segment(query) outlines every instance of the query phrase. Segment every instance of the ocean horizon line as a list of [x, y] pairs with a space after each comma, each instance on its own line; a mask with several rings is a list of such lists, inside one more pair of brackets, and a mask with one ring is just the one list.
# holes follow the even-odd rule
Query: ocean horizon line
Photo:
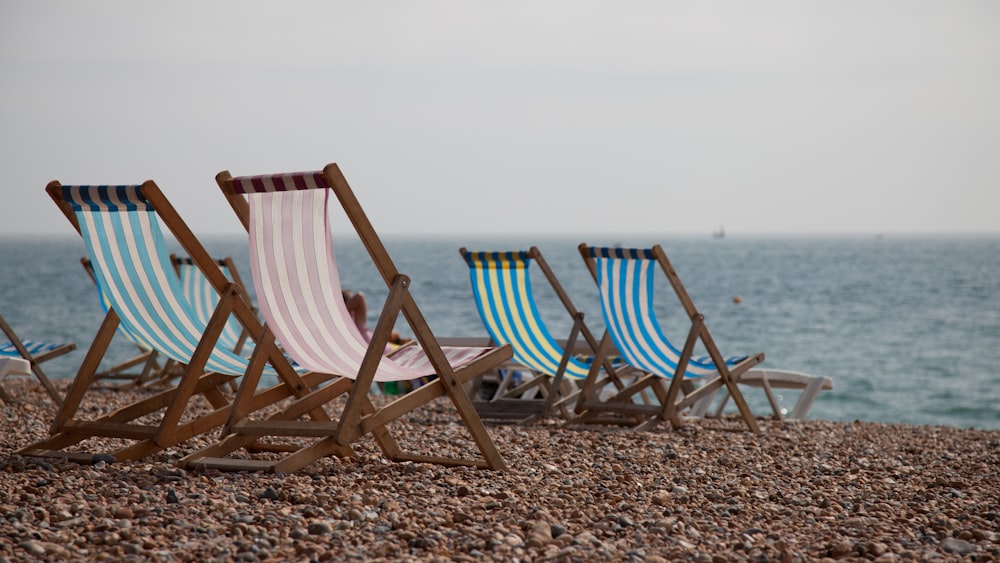
[[[960, 232], [956, 231], [938, 232], [798, 232], [792, 233], [727, 231], [721, 237], [711, 231], [699, 232], [673, 232], [653, 233], [631, 232], [556, 233], [532, 232], [517, 233], [509, 232], [445, 233], [417, 233], [385, 231], [378, 234], [381, 238], [390, 239], [401, 237], [411, 237], [427, 240], [455, 239], [460, 237], [519, 239], [563, 239], [578, 238], [591, 239], [600, 238], [630, 240], [660, 238], [675, 238], [687, 240], [714, 239], [723, 241], [727, 239], [752, 240], [786, 240], [790, 239], [829, 240], [896, 239], [902, 240], [953, 239], [1000, 239], [1000, 231], [990, 232]], [[23, 239], [45, 240], [68, 239], [79, 239], [79, 235], [73, 231], [64, 233], [47, 232], [33, 233], [0, 232], [0, 239], [10, 240]], [[195, 236], [210, 238], [233, 238], [246, 237], [246, 232], [235, 231], [195, 232]], [[334, 237], [355, 235], [351, 230], [330, 230]]]

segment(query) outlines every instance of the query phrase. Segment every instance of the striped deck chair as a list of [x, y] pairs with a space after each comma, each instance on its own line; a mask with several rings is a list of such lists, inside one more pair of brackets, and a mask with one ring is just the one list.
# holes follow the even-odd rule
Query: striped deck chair
[[[614, 396], [600, 400], [595, 393], [596, 370], [592, 368], [576, 406], [578, 417], [573, 423], [599, 422], [602, 414], [611, 413], [646, 417], [639, 427], [646, 430], [664, 419], [676, 426], [682, 425], [680, 412], [706, 398], [724, 386], [736, 404], [745, 423], [751, 431], [759, 432], [759, 426], [737, 386], [737, 381], [747, 370], [763, 361], [765, 355], [722, 357], [704, 322], [704, 318], [698, 311], [661, 247], [657, 245], [649, 249], [598, 248], [580, 244], [579, 250], [598, 286], [606, 328], [597, 355], [601, 359], [612, 341], [628, 364], [646, 374]], [[691, 323], [683, 349], [676, 348], [663, 332], [653, 309], [654, 283], [657, 266], [665, 274]], [[639, 391], [651, 387], [656, 393], [660, 405], [641, 404], [632, 399]], [[705, 382], [697, 389], [678, 399], [685, 378], [697, 378]], [[706, 357], [693, 357], [695, 346], [700, 342], [707, 353]], [[664, 390], [662, 382], [669, 379], [670, 387]]]
[[[22, 455], [63, 458], [83, 462], [93, 461], [94, 452], [66, 450], [91, 438], [111, 438], [127, 444], [111, 453], [113, 459], [134, 461], [224, 424], [230, 405], [222, 387], [248, 370], [249, 362], [217, 342], [227, 319], [233, 312], [252, 333], [263, 331], [240, 287], [226, 279], [153, 181], [127, 186], [64, 186], [54, 180], [46, 187], [49, 194], [83, 238], [98, 282], [111, 306], [50, 429], [50, 437], [21, 450]], [[185, 366], [177, 386], [89, 420], [75, 417], [119, 324], [165, 356]], [[157, 216], [166, 225], [183, 248], [193, 257], [222, 296], [208, 324], [201, 321], [185, 298], [173, 268]], [[295, 394], [303, 394], [328, 375], [297, 373], [281, 354], [259, 357], [257, 369], [272, 372], [282, 381], [268, 394], [262, 395], [254, 406], [263, 406]], [[207, 412], [195, 411], [188, 406], [198, 396], [208, 402]], [[321, 419], [329, 418], [322, 411], [310, 413]]]
[[[0, 329], [9, 340], [8, 342], [0, 342], [0, 358], [20, 358], [29, 362], [31, 370], [53, 400], [58, 404], [62, 404], [63, 398], [39, 364], [46, 361], [63, 355], [76, 349], [76, 345], [72, 343], [57, 343], [40, 341], [22, 340], [4, 318], [0, 315]], [[9, 403], [13, 400], [4, 389], [0, 386], [0, 398]]]
[[[293, 471], [328, 455], [350, 455], [352, 442], [371, 434], [388, 460], [435, 463], [448, 466], [468, 465], [498, 469], [507, 468], [463, 387], [465, 382], [511, 358], [511, 347], [440, 347], [409, 290], [410, 278], [399, 273], [337, 165], [331, 164], [321, 171], [234, 178], [226, 171], [217, 175], [217, 182], [249, 234], [251, 268], [259, 307], [267, 326], [288, 355], [307, 369], [338, 374], [351, 381], [350, 386], [331, 384], [308, 395], [266, 421], [243, 416], [242, 401], [252, 393], [259, 373], [250, 372], [242, 381], [226, 428], [231, 434], [218, 443], [182, 459], [184, 465], [246, 470]], [[365, 341], [344, 304], [328, 219], [331, 195], [337, 198], [390, 291], [369, 342]], [[430, 454], [405, 452], [390, 431], [390, 423], [434, 399], [445, 395], [451, 400], [482, 459], [448, 455], [455, 443], [449, 442]], [[314, 438], [296, 452], [279, 460], [231, 458], [227, 455], [259, 436]], [[377, 408], [368, 396], [373, 382], [410, 381], [433, 374], [437, 378]], [[338, 422], [320, 423], [298, 420], [306, 408], [330, 403], [338, 397], [346, 397]], [[400, 313], [405, 317], [419, 345], [404, 346], [389, 356], [383, 354]], [[257, 347], [274, 346], [273, 339], [260, 339]]]
[[[473, 252], [461, 247], [460, 253], [469, 268], [471, 286], [481, 320], [494, 343], [511, 345], [513, 351], [512, 364], [503, 369], [497, 389], [483, 401], [479, 385], [472, 388], [472, 396], [478, 412], [485, 418], [516, 419], [525, 422], [557, 412], [570, 417], [572, 405], [579, 390], [578, 383], [586, 379], [598, 342], [584, 322], [583, 313], [577, 310], [536, 246], [525, 251]], [[568, 336], [562, 344], [551, 334], [539, 312], [532, 289], [530, 267], [534, 260], [574, 322]], [[534, 375], [527, 380], [513, 384], [512, 374], [525, 371]], [[606, 373], [619, 382], [616, 370], [609, 361], [605, 366]], [[586, 348], [577, 351], [577, 342], [581, 334]], [[542, 398], [532, 398], [537, 392]], [[579, 356], [580, 351], [590, 357]]]

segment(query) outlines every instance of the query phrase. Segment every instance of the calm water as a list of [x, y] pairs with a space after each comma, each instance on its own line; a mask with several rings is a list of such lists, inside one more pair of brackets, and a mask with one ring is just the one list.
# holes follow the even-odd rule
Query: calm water
[[[810, 414], [814, 418], [1000, 428], [1000, 388], [996, 370], [1000, 363], [1000, 237], [972, 237], [725, 238], [667, 237], [660, 239], [389, 238], [385, 241], [400, 270], [414, 278], [413, 292], [432, 328], [440, 335], [485, 336], [470, 293], [467, 270], [457, 251], [461, 245], [476, 250], [506, 250], [538, 245], [578, 307], [586, 312], [588, 324], [596, 331], [603, 329], [596, 291], [575, 247], [579, 243], [637, 245], [662, 243], [724, 354], [766, 352], [766, 366], [832, 376], [836, 390], [822, 394]], [[2, 238], [0, 249], [7, 262], [0, 274], [0, 311], [22, 337], [73, 340], [82, 349], [45, 365], [52, 376], [72, 378], [102, 318], [94, 286], [79, 265], [84, 245], [75, 238], [24, 239]], [[344, 285], [369, 294], [372, 322], [385, 291], [359, 242], [345, 235], [336, 241]], [[536, 273], [535, 292], [544, 316], [556, 334], [568, 332], [570, 324], [556, 298]], [[245, 240], [235, 236], [203, 239], [211, 254], [233, 256], [248, 282]], [[686, 333], [665, 282], [657, 293], [662, 322], [673, 339], [681, 341]], [[126, 342], [116, 342], [107, 360], [122, 360], [134, 351]], [[762, 395], [747, 396], [757, 412], [767, 412]]]

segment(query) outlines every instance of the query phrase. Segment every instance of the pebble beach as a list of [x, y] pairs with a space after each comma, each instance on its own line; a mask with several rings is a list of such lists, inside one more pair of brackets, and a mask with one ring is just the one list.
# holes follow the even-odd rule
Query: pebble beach
[[[0, 561], [594, 561], [995, 561], [1000, 559], [1000, 431], [816, 420], [788, 424], [761, 418], [762, 433], [747, 433], [736, 419], [701, 419], [676, 430], [664, 426], [642, 433], [615, 427], [562, 428], [557, 418], [526, 425], [490, 424], [490, 432], [511, 470], [507, 472], [387, 462], [371, 441], [360, 442], [354, 459], [325, 459], [291, 475], [178, 469], [175, 461], [218, 437], [215, 432], [136, 462], [79, 464], [22, 457], [16, 451], [45, 436], [56, 407], [34, 380], [13, 380], [3, 386], [19, 402], [3, 405], [0, 432]], [[465, 436], [449, 404], [440, 399], [396, 423], [392, 428], [410, 449], [462, 448]], [[86, 407], [98, 413], [142, 396], [142, 391], [102, 390]]]

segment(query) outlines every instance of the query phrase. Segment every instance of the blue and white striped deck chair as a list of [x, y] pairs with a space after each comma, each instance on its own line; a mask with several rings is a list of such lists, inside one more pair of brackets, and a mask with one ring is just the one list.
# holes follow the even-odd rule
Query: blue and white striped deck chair
[[[26, 360], [30, 364], [31, 370], [47, 392], [57, 404], [62, 404], [63, 398], [39, 365], [43, 362], [58, 357], [75, 350], [76, 346], [74, 343], [58, 343], [28, 340], [22, 340], [2, 316], [0, 316], [0, 329], [9, 340], [8, 342], [0, 342], [0, 357], [19, 358]], [[0, 388], [0, 398], [7, 402], [11, 402], [11, 398], [1, 386]]]
[[[680, 411], [711, 395], [722, 386], [729, 392], [747, 426], [754, 432], [759, 431], [758, 424], [737, 386], [738, 377], [764, 360], [764, 353], [747, 356], [722, 357], [704, 322], [704, 318], [697, 310], [660, 245], [647, 249], [601, 248], [580, 244], [579, 250], [598, 286], [606, 330], [598, 351], [598, 358], [604, 354], [610, 339], [628, 364], [647, 374], [615, 396], [602, 400], [597, 398], [592, 388], [592, 377], [585, 383], [581, 399], [577, 402], [578, 422], [586, 422], [603, 413], [640, 414], [647, 417], [641, 428], [649, 428], [664, 419], [677, 426], [681, 424]], [[662, 330], [653, 308], [654, 284], [657, 268], [665, 274], [689, 319], [690, 329], [683, 348], [675, 347]], [[629, 399], [638, 391], [651, 386], [656, 392], [661, 405], [643, 405]], [[698, 389], [685, 395], [683, 401], [677, 401], [684, 378], [696, 378], [705, 381]], [[702, 358], [692, 357], [694, 349], [699, 340], [708, 355]], [[669, 387], [664, 393], [661, 381], [671, 379]]]
[[[21, 451], [23, 455], [60, 457], [89, 463], [92, 453], [64, 451], [91, 437], [116, 438], [133, 443], [112, 453], [115, 459], [139, 459], [224, 424], [230, 413], [230, 401], [220, 387], [245, 373], [252, 361], [284, 382], [256, 396], [251, 406], [258, 408], [294, 394], [299, 397], [309, 391], [309, 382], [298, 374], [276, 349], [248, 360], [219, 344], [219, 336], [230, 314], [235, 313], [252, 332], [266, 335], [239, 286], [227, 280], [152, 180], [140, 185], [114, 186], [63, 186], [54, 180], [46, 190], [82, 236], [97, 279], [111, 306], [50, 430], [50, 437]], [[167, 357], [185, 366], [177, 386], [88, 421], [74, 417], [95, 375], [98, 366], [119, 324]], [[193, 257], [222, 297], [209, 323], [202, 322], [185, 298], [173, 266], [157, 217], [166, 225], [183, 248]], [[189, 402], [200, 394], [211, 406], [206, 415], [188, 411]], [[136, 419], [162, 411], [157, 424], [138, 424]], [[324, 412], [312, 415], [328, 420]]]
[[[184, 294], [192, 305], [198, 317], [207, 324], [219, 301], [219, 294], [190, 257], [182, 257], [172, 256], [172, 261], [179, 277]], [[253, 347], [244, 328], [235, 316], [230, 316], [220, 336], [220, 343], [225, 347], [240, 355], [248, 357], [252, 351]], [[231, 257], [225, 257], [214, 260], [225, 277], [245, 288]]]
[[[547, 416], [558, 410], [568, 417], [579, 388], [578, 382], [584, 381], [590, 371], [590, 364], [597, 347], [597, 341], [584, 323], [582, 313], [576, 309], [537, 247], [524, 251], [474, 252], [461, 247], [460, 252], [469, 268], [472, 290], [480, 317], [493, 342], [499, 345], [510, 344], [513, 351], [512, 362], [517, 365], [504, 368], [497, 389], [484, 399], [477, 388], [472, 389], [474, 402], [481, 416], [492, 418], [515, 418], [528, 421], [539, 416]], [[536, 262], [574, 322], [569, 335], [562, 344], [552, 335], [539, 312], [531, 285], [530, 268], [532, 261]], [[511, 375], [524, 367], [535, 375], [511, 388]], [[577, 354], [577, 339], [582, 334], [588, 346], [585, 357]], [[523, 398], [538, 389], [544, 399]], [[614, 375], [614, 368], [609, 364], [606, 368]]]

